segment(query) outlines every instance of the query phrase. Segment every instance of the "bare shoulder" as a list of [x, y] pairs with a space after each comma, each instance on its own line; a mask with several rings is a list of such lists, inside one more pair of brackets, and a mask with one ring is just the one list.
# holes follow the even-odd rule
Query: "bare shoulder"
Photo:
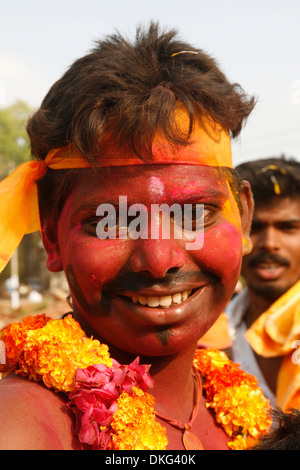
[[80, 445], [74, 434], [74, 425], [73, 418], [68, 410], [66, 406], [65, 398], [61, 395], [49, 390], [42, 385], [16, 376], [10, 376], [0, 381], [0, 449], [5, 450], [62, 450], [79, 449]]

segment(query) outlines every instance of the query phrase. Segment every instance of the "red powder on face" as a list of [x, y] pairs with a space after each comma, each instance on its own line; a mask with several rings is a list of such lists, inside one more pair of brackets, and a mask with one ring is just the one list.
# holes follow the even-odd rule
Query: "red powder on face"
[[[239, 215], [224, 180], [220, 180], [215, 168], [183, 165], [169, 165], [155, 167], [155, 180], [151, 167], [134, 169], [130, 168], [112, 169], [110, 177], [99, 184], [99, 175], [85, 174], [72, 193], [60, 216], [58, 234], [62, 264], [66, 268], [77, 313], [87, 321], [101, 338], [121, 349], [141, 355], [163, 354], [180, 351], [191, 343], [191, 338], [200, 337], [214, 322], [230, 297], [238, 279], [241, 257], [241, 233]], [[199, 249], [186, 250], [187, 239], [164, 238], [132, 239], [99, 239], [90, 228], [90, 219], [94, 224], [97, 206], [104, 202], [117, 207], [120, 195], [127, 197], [128, 207], [141, 203], [148, 209], [152, 204], [165, 203], [170, 207], [174, 204], [203, 204], [207, 218], [204, 233], [204, 245]], [[130, 301], [131, 295], [145, 295], [147, 284], [155, 286], [169, 270], [169, 277], [163, 286], [163, 293], [174, 292], [174, 285], [178, 284], [177, 290], [188, 284], [198, 289], [191, 301], [178, 307], [177, 317], [168, 321], [167, 327], [173, 329], [166, 346], [157, 335], [157, 327], [163, 323], [160, 317], [173, 314], [153, 308], [151, 317], [146, 310]], [[179, 276], [187, 273], [206, 276], [209, 281], [203, 286], [203, 282], [181, 281]], [[122, 276], [136, 281], [124, 290], [120, 283]], [[176, 271], [179, 278], [170, 280]]]
[[95, 274], [91, 274], [90, 276], [90, 280], [91, 284], [95, 285], [96, 287], [98, 283], [97, 280], [98, 282], [98, 278]]

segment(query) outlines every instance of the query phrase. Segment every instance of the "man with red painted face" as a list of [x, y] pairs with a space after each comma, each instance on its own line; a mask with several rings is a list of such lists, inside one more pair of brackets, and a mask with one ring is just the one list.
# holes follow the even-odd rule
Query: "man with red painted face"
[[[14, 237], [1, 245], [2, 265], [6, 262], [24, 232], [40, 228], [48, 257], [47, 268], [54, 272], [64, 270], [69, 284], [73, 310], [72, 314], [87, 334], [108, 345], [111, 356], [121, 364], [131, 364], [126, 373], [129, 381], [141, 373], [143, 385], [150, 379], [132, 362], [138, 354], [141, 364], [150, 364], [157, 421], [166, 428], [168, 449], [226, 449], [230, 437], [218, 423], [206, 406], [205, 397], [201, 392], [201, 378], [192, 365], [198, 340], [209, 330], [226, 306], [237, 282], [250, 228], [253, 203], [249, 183], [241, 181], [232, 166], [230, 140], [239, 135], [242, 125], [254, 106], [254, 100], [246, 96], [239, 86], [229, 82], [211, 57], [179, 39], [174, 31], [161, 31], [158, 25], [152, 23], [147, 30], [139, 29], [132, 43], [117, 34], [98, 42], [91, 53], [75, 62], [65, 74], [50, 90], [39, 109], [30, 120], [27, 128], [35, 161], [22, 166], [4, 185], [13, 189], [13, 198], [20, 191], [19, 201], [27, 200], [27, 205], [16, 206], [7, 199], [5, 220], [15, 221]], [[73, 405], [85, 407], [81, 431], [74, 429], [73, 416], [64, 409], [64, 398], [40, 385], [20, 378], [5, 378], [0, 385], [0, 421], [5, 424], [5, 432], [0, 433], [1, 448], [79, 448], [81, 439], [90, 442], [95, 433], [103, 439], [106, 425], [99, 430], [96, 421], [116, 413], [116, 403], [104, 412], [98, 402], [111, 396], [124, 378], [124, 369], [118, 369], [103, 396], [98, 391], [86, 401], [73, 393]], [[169, 212], [170, 234], [165, 236], [163, 222], [165, 214], [137, 222], [137, 207], [150, 216], [156, 204], [180, 207], [185, 217], [187, 205], [191, 230], [178, 236], [181, 218]], [[32, 359], [32, 339], [40, 325], [25, 334], [26, 343], [16, 360], [21, 373], [49, 384], [42, 368], [36, 373], [37, 354], [29, 366], [27, 361]], [[90, 371], [84, 370], [76, 378], [83, 394], [95, 379], [86, 379]], [[51, 383], [59, 381], [57, 368], [51, 371]], [[110, 372], [101, 368], [94, 373], [105, 378]], [[3, 341], [14, 334], [12, 328], [2, 334]], [[45, 347], [50, 334], [39, 337]], [[194, 228], [200, 218], [202, 230], [195, 232]], [[55, 361], [55, 353], [51, 349], [48, 358]], [[7, 341], [7, 353], [11, 354], [12, 345]], [[9, 191], [3, 191], [1, 197], [6, 198]]]
[[297, 350], [300, 337], [299, 332], [300, 264], [300, 162], [282, 157], [256, 160], [239, 165], [236, 169], [242, 178], [250, 182], [254, 198], [255, 206], [251, 231], [252, 252], [243, 258], [242, 274], [248, 286], [230, 304], [227, 311], [234, 334], [233, 347], [233, 359], [241, 363], [244, 369], [257, 377], [265, 395], [285, 409], [300, 406], [299, 393], [299, 382], [300, 370]]

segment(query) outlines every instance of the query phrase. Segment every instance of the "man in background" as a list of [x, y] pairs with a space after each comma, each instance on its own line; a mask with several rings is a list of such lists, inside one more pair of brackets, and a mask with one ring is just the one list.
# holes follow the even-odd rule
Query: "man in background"
[[297, 350], [300, 338], [300, 163], [283, 157], [257, 160], [241, 164], [236, 168], [242, 179], [249, 181], [253, 192], [255, 207], [251, 232], [252, 251], [243, 258], [242, 274], [247, 287], [232, 300], [227, 309], [227, 313], [232, 334], [232, 359], [240, 363], [246, 371], [256, 376], [265, 395], [284, 409], [291, 407], [300, 407], [300, 355]]

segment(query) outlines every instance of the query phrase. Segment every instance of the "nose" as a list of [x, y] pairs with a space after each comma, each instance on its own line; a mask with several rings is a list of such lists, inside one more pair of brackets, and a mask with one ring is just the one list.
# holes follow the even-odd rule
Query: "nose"
[[273, 227], [272, 226], [265, 228], [261, 233], [258, 242], [258, 247], [263, 251], [265, 251], [270, 252], [279, 250], [280, 246], [280, 239], [278, 231]]
[[185, 265], [185, 255], [182, 248], [176, 244], [174, 240], [156, 239], [148, 239], [146, 240], [140, 240], [136, 242], [137, 244], [131, 257], [131, 267], [134, 272], [144, 272], [156, 279], [163, 278], [170, 269], [177, 270]]

